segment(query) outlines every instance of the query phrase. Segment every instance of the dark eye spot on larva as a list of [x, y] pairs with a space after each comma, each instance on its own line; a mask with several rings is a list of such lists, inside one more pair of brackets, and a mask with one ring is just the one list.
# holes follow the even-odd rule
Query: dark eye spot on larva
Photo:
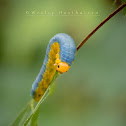
[[60, 67], [58, 64], [58, 69]]
[[41, 95], [42, 94], [37, 95], [40, 97]]

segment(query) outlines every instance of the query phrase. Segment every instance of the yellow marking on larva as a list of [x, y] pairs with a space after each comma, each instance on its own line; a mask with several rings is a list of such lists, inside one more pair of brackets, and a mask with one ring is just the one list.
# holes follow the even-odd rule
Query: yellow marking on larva
[[[56, 42], [52, 44], [51, 47], [49, 54], [49, 58], [47, 63], [46, 65], [46, 69], [44, 75], [43, 73], [43, 78], [39, 84], [38, 87], [35, 92], [34, 100], [38, 102], [41, 98], [45, 91], [47, 89], [51, 82], [56, 71], [57, 67], [58, 66], [53, 64], [55, 64], [57, 60], [61, 60], [59, 58], [59, 53], [60, 51], [59, 44]], [[59, 61], [58, 62], [59, 64]]]
[[59, 59], [59, 53], [56, 54], [56, 59], [55, 63], [58, 64], [62, 61]]

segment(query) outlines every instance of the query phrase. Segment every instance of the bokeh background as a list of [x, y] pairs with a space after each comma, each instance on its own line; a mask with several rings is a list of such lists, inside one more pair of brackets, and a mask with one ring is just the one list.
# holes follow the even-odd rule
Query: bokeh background
[[[54, 0], [55, 1], [48, 0], [44, 1], [38, 0], [0, 0], [0, 12], [1, 16], [0, 23], [0, 126], [8, 126], [16, 117], [19, 112], [31, 98], [30, 93], [32, 84], [34, 81], [42, 65], [45, 54], [46, 48], [50, 39], [57, 33], [66, 33], [73, 37], [77, 46], [96, 26], [118, 6], [120, 5], [120, 1], [117, 1], [113, 7], [113, 0], [86, 0], [70, 1], [66, 0], [62, 1]], [[79, 51], [76, 56], [75, 62], [67, 73], [61, 75], [56, 82], [55, 90], [51, 96], [49, 96], [41, 106], [41, 110], [39, 118], [39, 125], [48, 126], [121, 126], [126, 126], [126, 17], [120, 12], [95, 33]], [[87, 14], [77, 15], [69, 15], [65, 16], [56, 14], [60, 11], [69, 12], [77, 10], [79, 12], [84, 12]], [[36, 14], [32, 15], [30, 11], [45, 11], [54, 12], [56, 16], [46, 15], [42, 16]], [[90, 12], [98, 12], [98, 16]], [[26, 14], [27, 10], [30, 14]]]

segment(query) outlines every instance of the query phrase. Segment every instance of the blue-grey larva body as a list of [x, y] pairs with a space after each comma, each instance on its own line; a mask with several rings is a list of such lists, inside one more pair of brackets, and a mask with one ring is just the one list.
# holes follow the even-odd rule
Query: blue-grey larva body
[[49, 57], [50, 48], [51, 46], [54, 42], [58, 42], [60, 46], [60, 50], [59, 55], [60, 55], [60, 59], [62, 62], [66, 62], [70, 67], [75, 58], [76, 48], [75, 43], [71, 36], [68, 35], [64, 33], [60, 33], [58, 34], [57, 34], [53, 37], [51, 38], [46, 50], [46, 55], [41, 69], [37, 77], [32, 86], [31, 94], [34, 98], [35, 89], [36, 90], [40, 81], [42, 80], [43, 76], [44, 73], [46, 69], [46, 65], [48, 61]]

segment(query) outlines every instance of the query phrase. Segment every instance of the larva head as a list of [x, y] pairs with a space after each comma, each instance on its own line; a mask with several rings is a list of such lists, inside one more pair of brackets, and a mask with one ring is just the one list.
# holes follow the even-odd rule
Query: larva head
[[57, 71], [61, 73], [64, 73], [68, 71], [70, 67], [66, 62], [61, 62], [57, 64]]

